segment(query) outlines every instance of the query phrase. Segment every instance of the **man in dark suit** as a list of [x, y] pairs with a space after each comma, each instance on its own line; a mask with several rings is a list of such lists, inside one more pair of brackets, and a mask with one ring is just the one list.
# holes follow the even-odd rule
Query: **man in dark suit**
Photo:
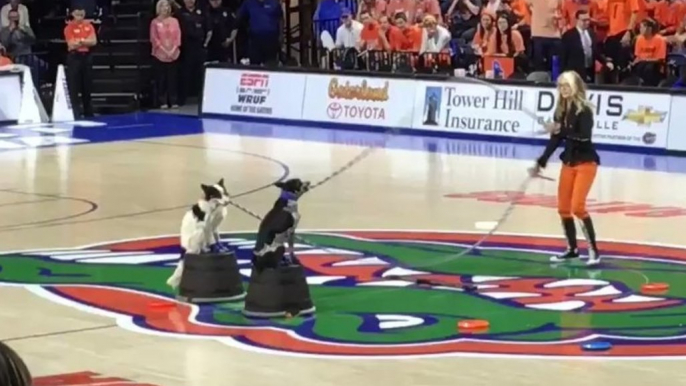
[[565, 32], [562, 37], [560, 63], [563, 71], [575, 71], [586, 81], [590, 83], [595, 83], [595, 60], [605, 65], [610, 72], [614, 67], [612, 61], [601, 52], [598, 42], [593, 31], [589, 28], [591, 20], [588, 11], [584, 10], [579, 10], [576, 14], [576, 26]]

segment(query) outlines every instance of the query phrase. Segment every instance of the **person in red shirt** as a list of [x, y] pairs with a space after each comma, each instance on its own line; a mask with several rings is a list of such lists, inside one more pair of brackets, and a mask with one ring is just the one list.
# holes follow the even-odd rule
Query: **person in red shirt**
[[[74, 114], [77, 119], [82, 116], [89, 117], [93, 117], [93, 111], [91, 99], [92, 73], [92, 63], [91, 50], [97, 43], [95, 28], [89, 21], [85, 20], [85, 8], [81, 5], [75, 4], [72, 11], [73, 20], [68, 23], [64, 30], [64, 36], [68, 47], [67, 66], [66, 76], [72, 108], [74, 109]], [[79, 103], [79, 95], [81, 95], [81, 99], [83, 106], [82, 110]]]

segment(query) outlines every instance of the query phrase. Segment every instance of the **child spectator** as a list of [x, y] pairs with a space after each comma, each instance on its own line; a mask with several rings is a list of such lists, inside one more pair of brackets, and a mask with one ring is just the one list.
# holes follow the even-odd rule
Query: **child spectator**
[[536, 71], [551, 71], [552, 67], [552, 58], [558, 55], [559, 51], [561, 32], [563, 28], [562, 11], [562, 4], [561, 0], [529, 0], [532, 14], [531, 29], [533, 58], [534, 66]]
[[667, 44], [665, 38], [657, 33], [657, 23], [650, 19], [645, 19], [640, 26], [640, 35], [636, 40], [634, 53], [635, 57], [633, 68], [635, 75], [642, 79], [644, 84], [650, 86], [657, 86], [661, 79], [662, 69], [666, 60], [667, 52]]
[[487, 51], [488, 45], [491, 39], [492, 35], [494, 35], [496, 28], [495, 23], [495, 19], [494, 15], [489, 12], [484, 11], [481, 15], [481, 19], [472, 43], [472, 47], [477, 55], [483, 55]]
[[508, 15], [501, 12], [497, 18], [496, 26], [497, 28], [494, 34], [491, 34], [485, 55], [495, 55], [511, 57], [515, 57], [524, 53], [525, 49], [521, 34], [517, 31], [512, 29]]
[[341, 18], [342, 24], [337, 28], [335, 43], [336, 48], [358, 48], [361, 42], [361, 33], [363, 29], [363, 24], [353, 19], [352, 12], [348, 9], [343, 9]]
[[166, 109], [171, 104], [173, 108], [178, 108], [177, 79], [177, 62], [180, 55], [181, 37], [181, 32], [179, 23], [177, 19], [171, 15], [172, 10], [171, 5], [168, 0], [159, 0], [156, 5], [157, 17], [152, 20], [150, 27], [150, 36], [154, 61], [158, 101], [162, 109]]

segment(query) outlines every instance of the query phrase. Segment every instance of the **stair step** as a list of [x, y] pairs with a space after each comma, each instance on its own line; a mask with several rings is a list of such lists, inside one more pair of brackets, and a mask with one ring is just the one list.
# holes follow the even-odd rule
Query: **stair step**
[[93, 79], [93, 92], [98, 93], [123, 94], [128, 93], [137, 94], [139, 87], [138, 79]]
[[120, 3], [112, 6], [113, 13], [118, 14], [135, 14], [139, 12], [150, 12], [150, 5], [144, 2], [120, 2]]
[[105, 50], [103, 50], [93, 53], [93, 66], [106, 66], [108, 67], [112, 65], [118, 66], [131, 65], [136, 65], [137, 61], [139, 60], [139, 56], [135, 53], [119, 52], [108, 52]]

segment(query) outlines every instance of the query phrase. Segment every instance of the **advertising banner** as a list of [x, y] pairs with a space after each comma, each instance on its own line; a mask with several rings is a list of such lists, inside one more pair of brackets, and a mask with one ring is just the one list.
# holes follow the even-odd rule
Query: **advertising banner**
[[411, 126], [413, 113], [413, 102], [416, 82], [412, 80], [393, 79], [359, 76], [339, 76], [311, 74], [308, 78], [303, 107], [303, 120], [329, 122], [343, 124], [360, 124], [385, 127], [406, 128]]
[[667, 144], [667, 149], [677, 151], [686, 151], [686, 95], [671, 95], [671, 102], [669, 122], [669, 130]]
[[422, 82], [418, 88], [415, 98], [415, 114], [412, 128], [427, 130], [505, 136], [531, 135], [535, 121], [533, 117], [521, 110], [533, 105], [536, 92], [529, 88], [499, 86], [495, 89], [484, 85], [470, 83], [450, 82]]
[[[595, 119], [593, 139], [595, 143], [628, 146], [666, 148], [669, 128], [670, 95], [629, 92], [622, 91], [588, 90], [587, 95], [588, 99], [594, 107]], [[557, 95], [557, 90], [550, 88], [546, 89], [540, 88], [536, 92], [535, 106], [532, 110], [536, 112], [540, 119], [551, 120], [553, 116]]]
[[301, 119], [302, 104], [306, 80], [306, 75], [302, 74], [278, 72], [266, 72], [250, 70], [240, 70], [216, 68], [206, 68], [202, 108], [202, 113], [288, 119]]
[[[22, 106], [23, 97], [22, 90], [21, 78], [19, 73], [4, 72], [0, 78], [0, 89], [4, 98], [0, 98], [0, 121], [4, 122], [9, 121], [18, 121]], [[29, 96], [33, 97], [33, 92]]]

